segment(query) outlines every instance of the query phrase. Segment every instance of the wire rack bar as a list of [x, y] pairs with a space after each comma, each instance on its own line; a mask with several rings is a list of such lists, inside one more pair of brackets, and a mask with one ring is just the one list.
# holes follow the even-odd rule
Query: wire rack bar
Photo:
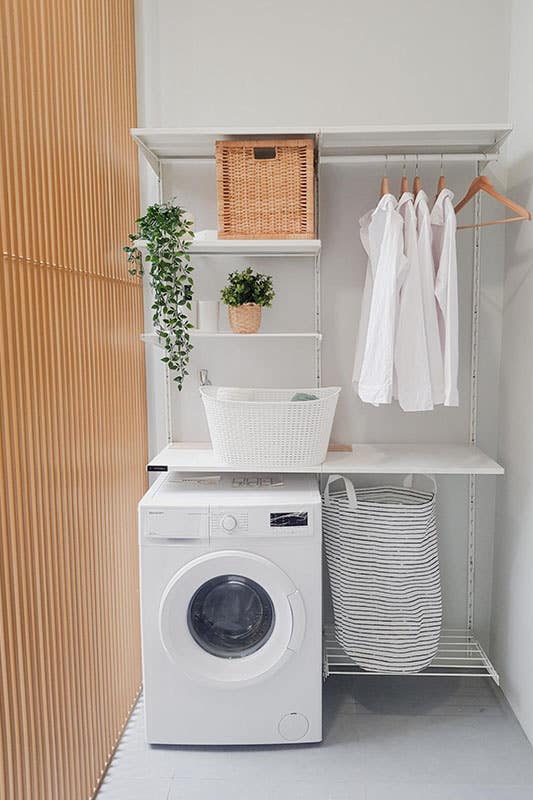
[[333, 628], [327, 627], [324, 632], [324, 679], [331, 675], [357, 675], [364, 676], [377, 675], [438, 676], [489, 677], [499, 684], [499, 676], [479, 642], [468, 630], [458, 629], [447, 629], [442, 632], [438, 651], [430, 666], [421, 672], [415, 673], [405, 673], [399, 672], [387, 673], [367, 671], [358, 666], [346, 653], [336, 640]]

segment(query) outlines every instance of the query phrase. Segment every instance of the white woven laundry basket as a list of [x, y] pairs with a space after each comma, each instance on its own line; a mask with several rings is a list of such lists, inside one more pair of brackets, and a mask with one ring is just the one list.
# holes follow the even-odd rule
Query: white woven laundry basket
[[[442, 620], [442, 608], [434, 492], [414, 491], [410, 475], [403, 487], [386, 487], [355, 490], [353, 484], [341, 475], [330, 476], [324, 493], [323, 526], [334, 613], [336, 638], [350, 657], [364, 669], [386, 673], [414, 673], [428, 667], [437, 652]], [[343, 481], [343, 491], [331, 494], [329, 485], [338, 480]]]
[[[256, 468], [281, 468], [318, 465], [325, 460], [340, 387], [304, 389], [232, 389], [224, 387], [202, 386], [200, 390], [206, 414], [215, 457], [226, 463], [240, 467], [249, 466]], [[317, 400], [294, 400], [297, 395], [313, 395]]]

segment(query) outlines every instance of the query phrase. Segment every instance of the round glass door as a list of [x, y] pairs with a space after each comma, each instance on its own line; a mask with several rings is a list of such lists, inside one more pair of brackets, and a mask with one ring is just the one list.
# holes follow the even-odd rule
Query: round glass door
[[199, 646], [208, 653], [223, 658], [241, 658], [257, 651], [269, 640], [274, 627], [275, 615], [273, 602], [265, 590], [258, 583], [242, 575], [228, 574], [212, 578], [201, 585], [194, 594], [189, 604], [187, 615], [188, 626], [191, 634]]

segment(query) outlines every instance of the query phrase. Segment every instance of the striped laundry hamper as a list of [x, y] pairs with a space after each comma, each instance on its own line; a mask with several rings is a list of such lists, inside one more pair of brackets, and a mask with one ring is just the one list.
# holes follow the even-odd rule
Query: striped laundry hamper
[[[326, 555], [331, 587], [336, 637], [348, 656], [364, 670], [391, 674], [419, 672], [429, 666], [437, 651], [442, 623], [442, 606], [436, 519], [436, 484], [432, 477], [432, 492], [414, 490], [412, 476], [408, 476], [401, 487], [385, 487], [356, 490], [350, 481], [339, 475], [331, 475], [325, 488], [323, 500], [323, 525]], [[331, 492], [331, 485], [338, 481], [342, 483], [341, 491]]]

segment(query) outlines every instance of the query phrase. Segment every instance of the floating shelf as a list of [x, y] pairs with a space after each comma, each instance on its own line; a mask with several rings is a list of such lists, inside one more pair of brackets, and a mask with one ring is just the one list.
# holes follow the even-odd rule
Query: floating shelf
[[489, 123], [485, 124], [467, 124], [403, 126], [285, 127], [269, 127], [261, 129], [245, 128], [133, 128], [130, 133], [155, 170], [159, 171], [159, 161], [179, 159], [214, 159], [215, 141], [224, 139], [314, 136], [317, 142], [319, 157], [396, 154], [470, 154], [497, 153], [501, 145], [513, 128], [509, 123]]
[[[444, 629], [441, 635], [438, 651], [430, 666], [421, 672], [415, 673], [414, 676], [448, 676], [491, 677], [499, 686], [499, 676], [483, 649], [472, 633], [466, 630]], [[326, 628], [324, 635], [324, 677], [331, 675], [348, 675], [367, 676], [388, 674], [393, 675], [413, 676], [413, 673], [387, 673], [368, 671], [362, 669], [349, 657], [338, 643], [332, 628]]]
[[158, 161], [167, 159], [214, 158], [216, 140], [251, 138], [258, 139], [271, 137], [290, 136], [297, 137], [316, 136], [318, 132], [317, 128], [305, 126], [301, 128], [269, 127], [261, 129], [247, 127], [229, 128], [136, 128], [131, 130], [131, 135], [146, 155]]
[[320, 156], [345, 156], [399, 154], [481, 154], [498, 152], [501, 145], [513, 128], [509, 123], [493, 124], [394, 126], [372, 126], [324, 128], [320, 131]]
[[320, 252], [321, 241], [317, 239], [283, 240], [217, 240], [200, 240], [193, 242], [190, 252], [197, 255], [237, 255], [260, 256], [277, 256], [296, 257], [315, 256]]
[[503, 474], [505, 469], [476, 446], [465, 444], [449, 444], [443, 443], [425, 444], [353, 444], [353, 452], [329, 452], [321, 472], [360, 473], [419, 473], [442, 474]]
[[191, 330], [191, 336], [198, 338], [205, 338], [244, 339], [248, 340], [264, 338], [268, 339], [289, 338], [303, 338], [312, 339], [320, 341], [322, 337], [321, 333], [307, 332], [272, 332], [249, 334], [239, 334], [231, 332], [220, 332], [212, 333], [195, 330]]
[[[269, 333], [239, 334], [231, 332], [208, 332], [191, 329], [190, 334], [192, 338], [229, 339], [251, 340], [262, 339], [297, 338], [311, 339], [320, 341], [322, 337], [321, 333], [307, 332], [277, 332]], [[142, 341], [159, 347], [163, 347], [162, 341], [156, 334], [141, 334]]]
[[[310, 257], [315, 256], [321, 251], [321, 241], [317, 239], [281, 240], [234, 240], [212, 239], [195, 239], [190, 246], [189, 252], [193, 255], [222, 255], [286, 257]], [[138, 245], [139, 249], [144, 250], [146, 246], [144, 240], [139, 240]]]
[[305, 467], [300, 466], [282, 469], [262, 469], [259, 465], [255, 467], [246, 466], [242, 467], [228, 465], [216, 459], [209, 443], [171, 443], [149, 462], [147, 469], [151, 472], [175, 471], [184, 472], [270, 472], [332, 474], [336, 473], [353, 474], [405, 474], [410, 473], [452, 475], [500, 475], [504, 473], [503, 467], [475, 446], [458, 444], [354, 444], [351, 451], [330, 450], [322, 464]]

